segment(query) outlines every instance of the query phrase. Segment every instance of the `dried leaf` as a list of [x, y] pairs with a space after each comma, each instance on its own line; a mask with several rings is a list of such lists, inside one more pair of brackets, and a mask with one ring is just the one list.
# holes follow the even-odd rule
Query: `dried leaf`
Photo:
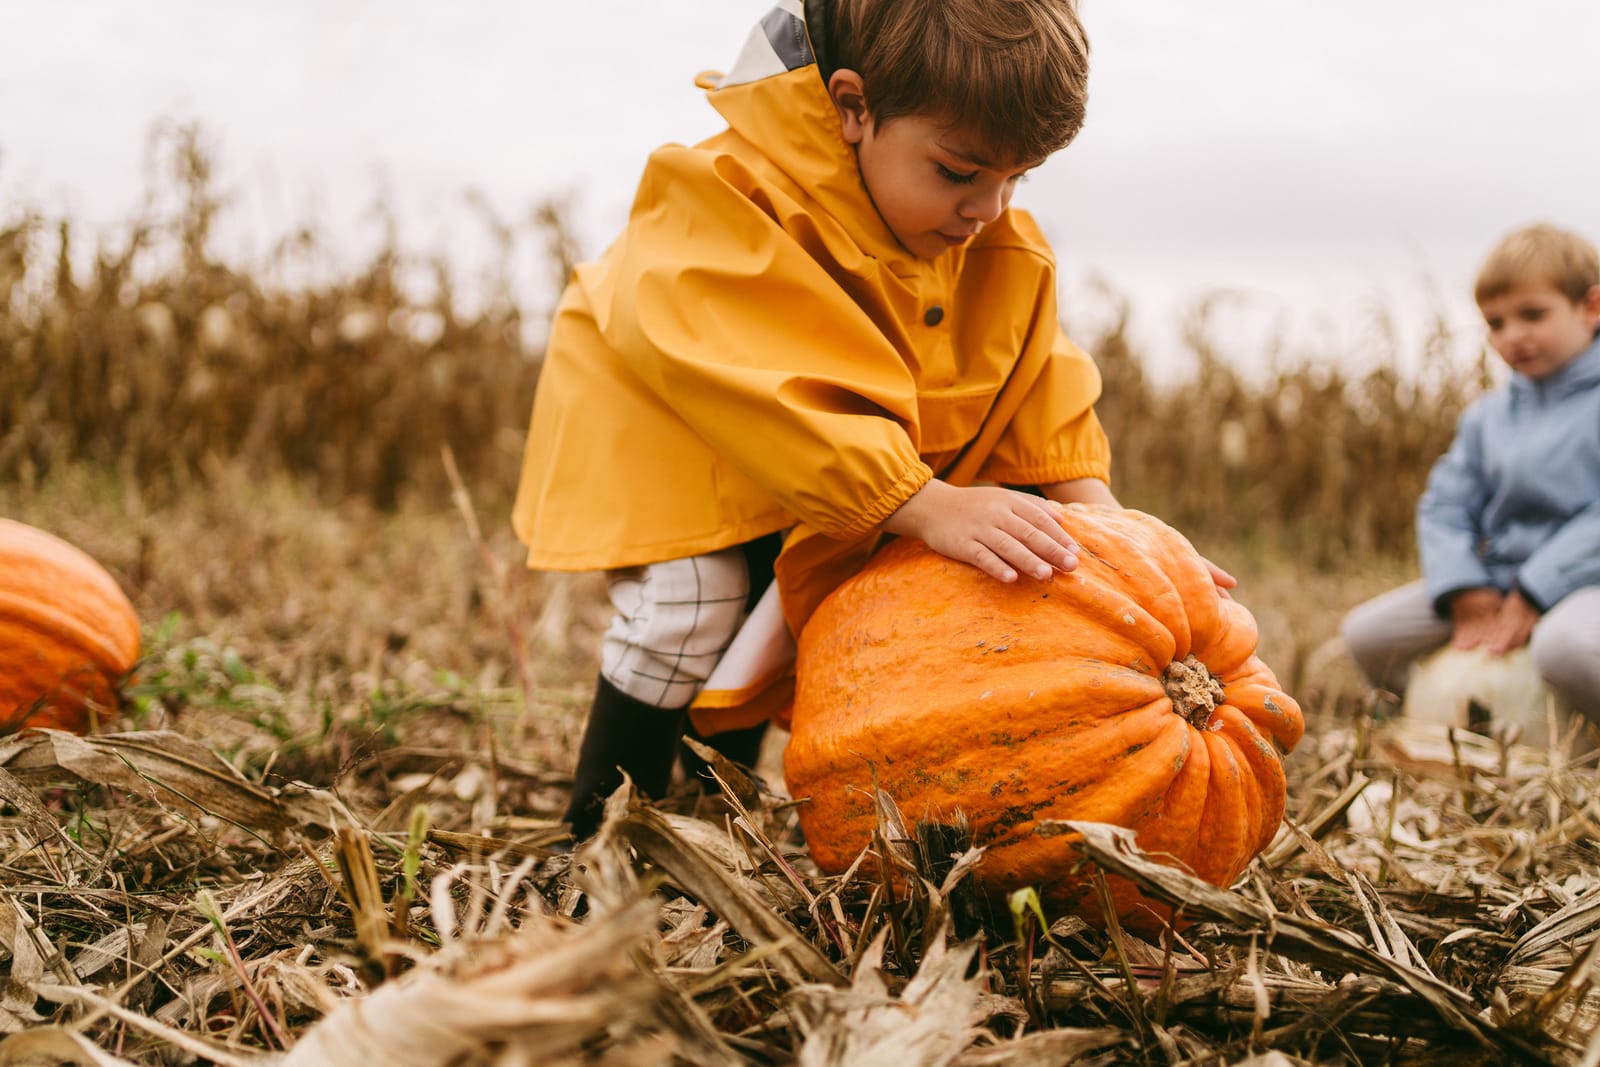
[[1128, 1041], [1128, 1033], [1114, 1028], [1062, 1028], [1030, 1033], [1017, 1039], [966, 1051], [953, 1062], [955, 1067], [1053, 1067], [1072, 1062], [1091, 1053], [1108, 1049]]
[[76, 1000], [90, 1005], [201, 1059], [223, 1067], [261, 1067], [276, 1063], [276, 1058], [267, 1058], [252, 1054], [240, 1054], [220, 1044], [174, 1028], [129, 1010], [118, 1004], [82, 987], [41, 986], [40, 993], [62, 1003]]
[[614, 823], [616, 833], [635, 849], [666, 872], [696, 898], [754, 946], [774, 946], [773, 964], [790, 983], [821, 982], [833, 985], [845, 985], [844, 977], [816, 948], [741, 881], [731, 876], [726, 865], [684, 839], [657, 810], [637, 805]]
[[798, 1057], [799, 1067], [851, 1067], [858, 1064], [894, 1063], [898, 1067], [942, 1067], [952, 1063], [976, 1041], [985, 1016], [982, 971], [969, 975], [976, 946], [970, 942], [950, 950], [942, 938], [935, 938], [917, 972], [898, 997], [890, 995], [880, 971], [885, 935], [881, 933], [861, 962], [849, 991], [806, 985], [793, 992], [788, 1002], [805, 1038]]
[[1412, 992], [1451, 1029], [1498, 1046], [1515, 1055], [1536, 1054], [1524, 1038], [1476, 1017], [1476, 1007], [1466, 994], [1424, 973], [1351, 942], [1330, 926], [1286, 913], [1269, 913], [1265, 907], [1237, 893], [1217, 888], [1180, 870], [1151, 861], [1134, 845], [1134, 832], [1108, 824], [1067, 820], [1064, 825], [1083, 836], [1079, 846], [1086, 856], [1110, 872], [1132, 880], [1144, 893], [1182, 908], [1191, 917], [1212, 919], [1245, 931], [1265, 932], [1268, 946], [1274, 952], [1384, 978]]
[[214, 815], [252, 831], [286, 828], [305, 824], [328, 825], [327, 816], [313, 803], [289, 803], [241, 777], [235, 769], [196, 741], [170, 731], [82, 736], [58, 730], [33, 730], [0, 743], [0, 765], [25, 781], [57, 781], [64, 770], [81, 781], [116, 787], [192, 816]]
[[137, 1067], [133, 1063], [105, 1052], [92, 1045], [83, 1035], [62, 1026], [34, 1027], [25, 1033], [16, 1034], [0, 1042], [0, 1067]]
[[654, 1010], [659, 988], [634, 962], [631, 951], [653, 932], [657, 907], [653, 901], [641, 900], [597, 923], [560, 929], [544, 918], [493, 944], [458, 942], [456, 951], [443, 953], [365, 997], [353, 999], [308, 1030], [282, 1060], [280, 1067], [443, 1067], [492, 1042], [533, 1050], [548, 1061], [607, 1035], [612, 1029], [646, 1021]]

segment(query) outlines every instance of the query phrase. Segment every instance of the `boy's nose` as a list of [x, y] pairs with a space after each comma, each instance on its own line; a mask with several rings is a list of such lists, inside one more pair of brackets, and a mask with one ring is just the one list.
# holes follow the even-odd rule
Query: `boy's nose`
[[985, 223], [992, 222], [1005, 209], [1005, 188], [998, 188], [977, 192], [964, 199], [958, 210], [963, 218]]

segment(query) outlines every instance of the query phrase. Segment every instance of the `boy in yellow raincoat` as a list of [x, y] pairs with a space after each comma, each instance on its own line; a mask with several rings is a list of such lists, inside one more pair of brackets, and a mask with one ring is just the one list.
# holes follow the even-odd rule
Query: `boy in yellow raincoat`
[[[1029, 216], [1008, 206], [1021, 176], [1074, 138], [1084, 117], [1088, 46], [1072, 0], [783, 0], [759, 24], [730, 74], [701, 81], [729, 128], [694, 147], [667, 145], [650, 156], [624, 233], [598, 261], [578, 268], [555, 318], [537, 393], [513, 522], [536, 569], [606, 571], [616, 615], [603, 641], [601, 676], [582, 742], [568, 817], [575, 838], [589, 836], [624, 770], [644, 793], [659, 797], [668, 783], [690, 707], [702, 688], [764, 592], [780, 647], [835, 585], [859, 567], [885, 535], [912, 536], [1003, 581], [1037, 581], [1076, 565], [1075, 548], [1043, 500], [1111, 504], [1108, 445], [1092, 406], [1101, 389], [1097, 369], [1058, 326], [1054, 256]], [[696, 713], [693, 726], [734, 759], [753, 763], [765, 721], [712, 705]]]

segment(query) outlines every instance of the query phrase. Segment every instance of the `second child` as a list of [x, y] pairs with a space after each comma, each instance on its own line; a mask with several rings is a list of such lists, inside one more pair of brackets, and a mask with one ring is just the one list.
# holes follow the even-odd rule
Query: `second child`
[[1474, 289], [1491, 345], [1511, 370], [1509, 383], [1480, 397], [1463, 413], [1453, 443], [1432, 469], [1416, 515], [1422, 579], [1355, 607], [1342, 622], [1346, 647], [1371, 682], [1396, 693], [1403, 692], [1411, 663], [1444, 644], [1499, 655], [1526, 645], [1543, 680], [1596, 723], [1600, 723], [1600, 260], [1592, 243], [1571, 232], [1543, 223], [1518, 230], [1500, 241], [1482, 266]]

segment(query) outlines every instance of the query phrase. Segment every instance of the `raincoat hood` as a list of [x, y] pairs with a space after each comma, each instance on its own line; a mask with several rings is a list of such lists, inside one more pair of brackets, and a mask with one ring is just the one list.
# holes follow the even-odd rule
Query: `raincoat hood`
[[913, 275], [920, 271], [920, 263], [902, 248], [878, 213], [862, 181], [853, 147], [844, 140], [838, 115], [826, 87], [831, 68], [819, 60], [815, 43], [825, 39], [816, 27], [826, 25], [833, 5], [825, 0], [812, 0], [804, 5], [804, 18], [798, 0], [784, 0], [756, 27], [734, 67], [724, 76], [705, 79], [709, 101], [736, 134], [746, 140], [797, 186], [809, 192], [823, 217], [838, 223], [841, 233], [830, 235], [829, 247], [882, 261], [898, 274]]

